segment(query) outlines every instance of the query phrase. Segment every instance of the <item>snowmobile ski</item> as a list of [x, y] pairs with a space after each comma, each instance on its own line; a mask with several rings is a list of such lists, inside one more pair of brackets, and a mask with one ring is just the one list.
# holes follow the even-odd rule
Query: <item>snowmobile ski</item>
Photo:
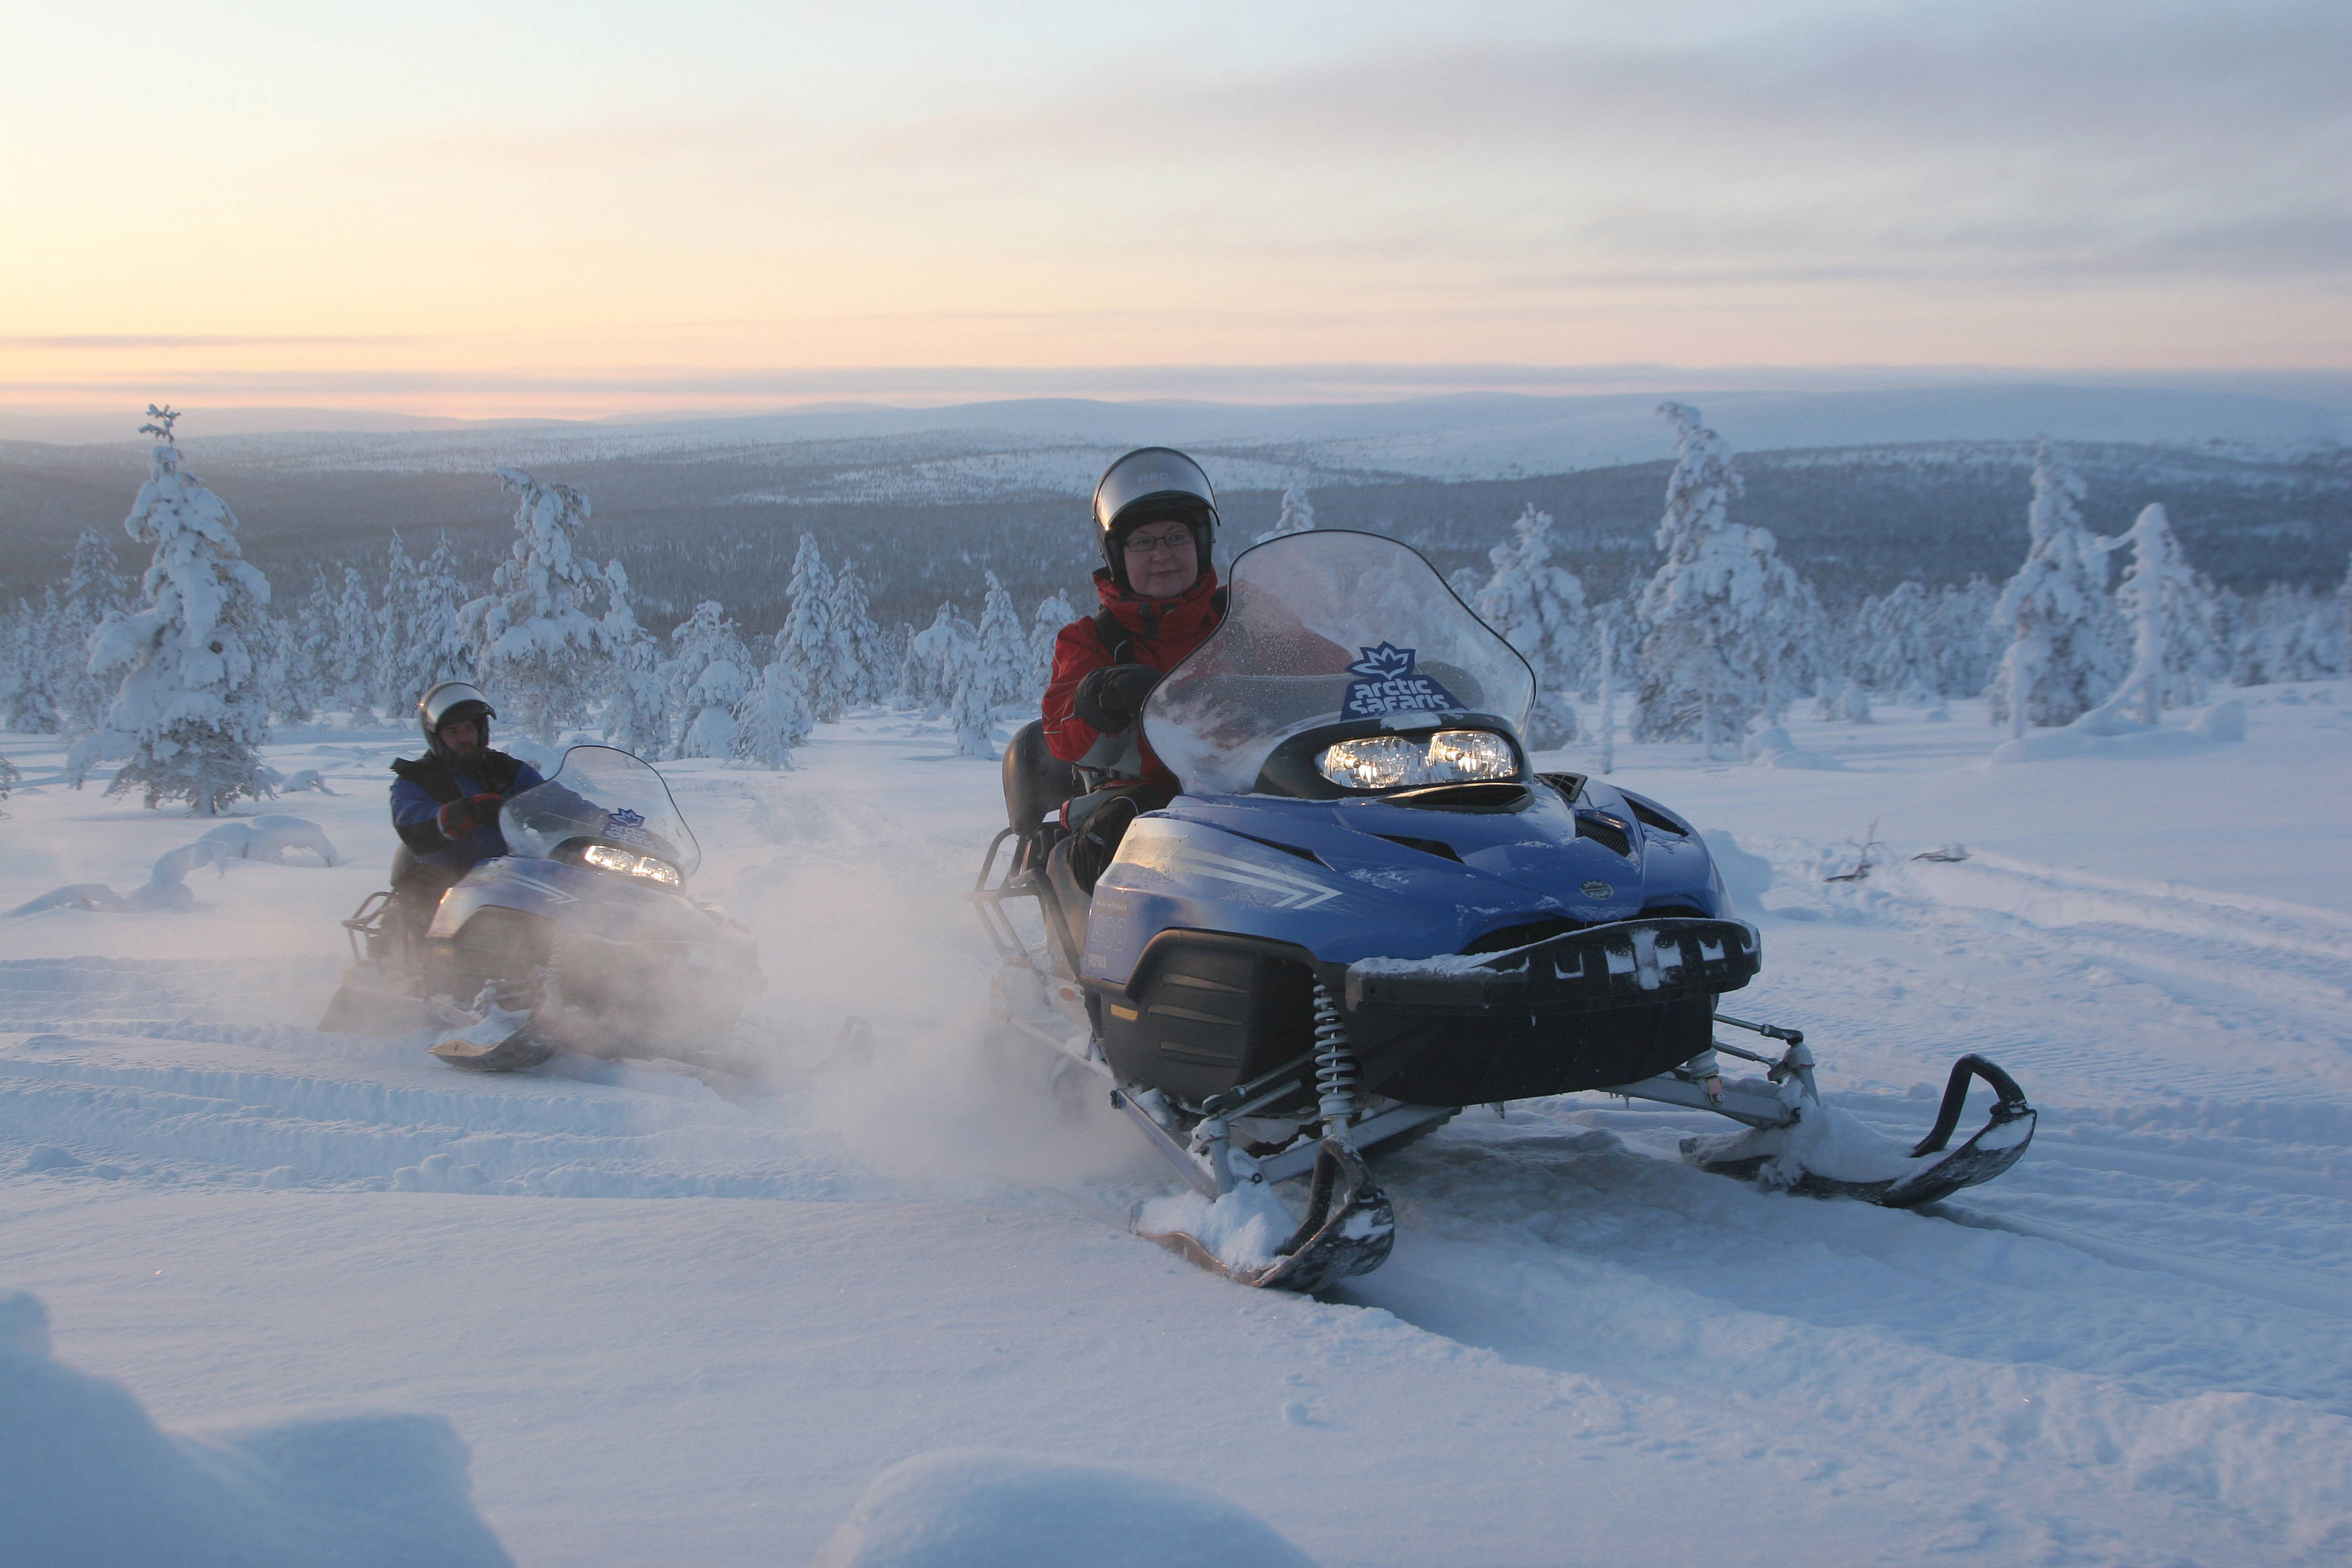
[[1391, 1201], [1373, 1182], [1360, 1154], [1340, 1139], [1327, 1136], [1318, 1146], [1310, 1183], [1307, 1215], [1271, 1262], [1255, 1266], [1230, 1266], [1196, 1237], [1184, 1231], [1155, 1232], [1140, 1227], [1140, 1205], [1129, 1228], [1215, 1274], [1244, 1285], [1313, 1295], [1348, 1278], [1375, 1270], [1388, 1258], [1394, 1241], [1395, 1223]]
[[522, 1070], [543, 1064], [554, 1052], [532, 1028], [530, 1012], [507, 1010], [487, 996], [481, 1002], [484, 1011], [478, 1019], [466, 1026], [447, 1032], [427, 1050], [450, 1066], [472, 1070], [496, 1072]]
[[[1680, 1144], [1684, 1159], [1702, 1169], [1809, 1196], [1853, 1199], [1895, 1208], [1916, 1208], [2002, 1174], [2026, 1152], [2039, 1118], [2011, 1077], [1987, 1058], [1972, 1054], [1961, 1057], [1952, 1068], [1934, 1127], [1908, 1153], [1915, 1168], [1872, 1179], [1842, 1178], [1798, 1165], [1792, 1170], [1778, 1135], [1797, 1125], [1801, 1105], [1783, 1125], [1739, 1134], [1688, 1137]], [[1984, 1126], [1957, 1148], [1947, 1151], [1972, 1079], [1982, 1079], [1999, 1097]]]

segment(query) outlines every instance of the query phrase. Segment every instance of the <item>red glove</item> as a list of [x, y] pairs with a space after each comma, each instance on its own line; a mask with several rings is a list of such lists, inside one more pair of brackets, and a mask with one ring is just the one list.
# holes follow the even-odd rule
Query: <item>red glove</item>
[[494, 794], [480, 794], [448, 803], [440, 807], [436, 816], [436, 824], [445, 837], [454, 840], [465, 837], [479, 826], [495, 820], [503, 798]]

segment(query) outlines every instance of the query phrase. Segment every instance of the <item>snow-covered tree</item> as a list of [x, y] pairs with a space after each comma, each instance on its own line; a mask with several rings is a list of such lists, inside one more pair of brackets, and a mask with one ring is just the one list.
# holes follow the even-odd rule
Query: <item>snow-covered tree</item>
[[64, 710], [76, 671], [87, 667], [87, 653], [79, 660], [71, 658], [70, 629], [52, 588], [38, 605], [20, 600], [16, 609], [0, 621], [0, 730], [34, 733], [55, 733], [67, 726]]
[[979, 665], [990, 704], [1034, 704], [1042, 695], [1043, 686], [1032, 686], [1032, 658], [1021, 619], [1009, 592], [1004, 588], [995, 572], [985, 572], [986, 595], [978, 630]]
[[375, 615], [375, 637], [371, 681], [375, 706], [388, 717], [400, 716], [421, 694], [422, 688], [413, 688], [409, 649], [414, 640], [416, 605], [415, 566], [397, 530], [394, 531], [387, 552], [383, 586]]
[[70, 560], [65, 591], [58, 605], [48, 637], [55, 663], [52, 675], [57, 710], [67, 727], [78, 732], [97, 729], [114, 696], [111, 684], [89, 675], [88, 639], [108, 614], [126, 611], [131, 605], [131, 586], [121, 572], [116, 549], [102, 531], [92, 527], [79, 533]]
[[110, 795], [142, 789], [146, 806], [184, 798], [198, 815], [213, 816], [236, 799], [273, 795], [271, 777], [257, 752], [269, 739], [268, 713], [250, 643], [271, 595], [267, 577], [241, 558], [230, 509], [182, 466], [173, 433], [174, 411], [150, 405], [151, 473], [123, 525], [130, 537], [152, 548], [140, 608], [109, 616], [92, 640], [92, 671], [121, 679], [103, 730], [79, 742], [68, 759], [68, 777], [78, 785], [101, 755], [129, 753], [109, 787]]
[[1848, 665], [1853, 676], [1872, 691], [1887, 698], [1939, 692], [1941, 656], [1934, 617], [1935, 599], [1927, 587], [1916, 581], [1904, 581], [1884, 595], [1866, 597], [1854, 617]]
[[2046, 438], [2038, 447], [2028, 519], [2030, 540], [2027, 559], [2000, 593], [1991, 620], [2006, 645], [1989, 690], [1993, 722], [2008, 721], [2012, 736], [2022, 736], [2029, 722], [2066, 725], [2091, 709], [2120, 676], [2106, 585], [2108, 562], [2081, 521], [2078, 503], [2085, 490], [2081, 479], [2056, 459]]
[[460, 636], [477, 653], [480, 682], [507, 723], [545, 745], [553, 745], [560, 726], [581, 721], [610, 659], [599, 613], [604, 576], [593, 562], [576, 553], [576, 531], [590, 515], [589, 502], [565, 484], [542, 484], [522, 469], [504, 467], [497, 471], [502, 485], [519, 497], [515, 519], [517, 536], [508, 559], [496, 569], [488, 594], [464, 605], [458, 618]]
[[1615, 629], [1611, 622], [1604, 620], [1601, 623], [1598, 669], [1598, 698], [1601, 712], [1601, 732], [1599, 742], [1599, 771], [1605, 775], [1613, 773], [1616, 722], [1615, 701]]
[[736, 754], [773, 770], [792, 767], [792, 751], [807, 741], [815, 723], [793, 666], [781, 657], [781, 650], [764, 668], [737, 710]]
[[832, 604], [835, 583], [812, 534], [802, 534], [786, 593], [791, 605], [777, 639], [778, 656], [793, 668], [803, 692], [820, 720], [837, 721], [845, 708], [844, 684], [855, 685], [855, 678], [836, 667], [840, 655], [833, 636]]
[[2273, 583], [2250, 599], [2225, 594], [2217, 608], [2217, 629], [2227, 642], [2226, 674], [2235, 685], [2254, 685], [2316, 679], [2345, 672], [2342, 635], [2343, 615], [2339, 595], [2322, 599], [2297, 585]]
[[659, 646], [635, 616], [630, 584], [624, 564], [615, 558], [604, 569], [609, 595], [602, 623], [610, 656], [604, 682], [603, 737], [640, 756], [658, 761], [667, 753], [671, 740], [669, 692]]
[[88, 528], [79, 535], [69, 563], [66, 590], [62, 599], [65, 605], [96, 624], [110, 611], [127, 610], [131, 604], [131, 584], [121, 573], [119, 556], [113, 544], [100, 529]]
[[455, 553], [445, 531], [437, 537], [435, 550], [419, 563], [415, 570], [410, 626], [414, 640], [397, 699], [410, 710], [430, 687], [445, 679], [478, 680], [477, 652], [467, 641], [460, 618], [470, 598], [457, 573]]
[[1697, 410], [1669, 402], [1659, 410], [1675, 423], [1679, 455], [1655, 542], [1667, 557], [1639, 596], [1638, 612], [1645, 630], [1640, 649], [1641, 680], [1634, 719], [1635, 738], [1648, 740], [1699, 739], [1709, 749], [1738, 741], [1751, 720], [1779, 712], [1797, 695], [1809, 667], [1807, 644], [1819, 610], [1811, 590], [1780, 557], [1770, 531], [1730, 523], [1727, 505], [1744, 490], [1727, 443], [1701, 423]]
[[345, 565], [341, 591], [334, 601], [332, 640], [328, 655], [334, 688], [333, 705], [348, 712], [353, 725], [371, 725], [375, 720], [376, 687], [375, 671], [381, 628], [365, 580], [355, 566]]
[[1552, 560], [1557, 546], [1552, 518], [1529, 503], [1513, 524], [1511, 536], [1488, 552], [1493, 570], [1471, 604], [1475, 612], [1528, 661], [1537, 679], [1537, 703], [1530, 716], [1527, 742], [1534, 750], [1549, 750], [1573, 742], [1579, 727], [1570, 694], [1579, 688], [1586, 658], [1584, 647], [1585, 598], [1581, 583], [1570, 570]]
[[961, 641], [951, 656], [951, 668], [956, 682], [950, 708], [950, 719], [955, 731], [957, 755], [994, 761], [996, 754], [989, 731], [991, 721], [988, 673], [980, 658], [976, 640]]
[[734, 622], [726, 618], [719, 602], [704, 601], [671, 633], [672, 657], [662, 667], [677, 737], [674, 757], [728, 757], [735, 754], [735, 711], [751, 689], [752, 660]]
[[908, 703], [929, 716], [942, 714], [953, 700], [961, 675], [961, 644], [976, 640], [976, 635], [953, 614], [952, 605], [941, 604], [932, 624], [910, 637], [900, 670], [900, 693]]
[[1034, 689], [1042, 694], [1050, 680], [1055, 646], [1059, 632], [1066, 626], [1078, 618], [1076, 612], [1063, 594], [1058, 592], [1040, 602], [1033, 617], [1029, 637], [1031, 669], [1030, 679]]
[[1306, 487], [1302, 482], [1293, 482], [1286, 489], [1281, 500], [1279, 516], [1273, 529], [1257, 536], [1255, 542], [1261, 542], [1287, 534], [1310, 531], [1315, 527], [1314, 510]]
[[2134, 552], [2115, 598], [2133, 634], [2133, 661], [2120, 686], [2099, 710], [2111, 712], [2136, 706], [2139, 723], [2157, 724], [2163, 708], [2184, 706], [2203, 700], [2206, 676], [2216, 660], [2211, 598], [2186, 560], [2161, 503], [2145, 506], [2126, 533], [2095, 542], [2101, 552], [2112, 552], [2128, 545]]
[[832, 663], [842, 681], [837, 694], [845, 708], [871, 706], [887, 699], [891, 650], [887, 637], [872, 617], [867, 590], [855, 563], [845, 563], [835, 577], [830, 613]]

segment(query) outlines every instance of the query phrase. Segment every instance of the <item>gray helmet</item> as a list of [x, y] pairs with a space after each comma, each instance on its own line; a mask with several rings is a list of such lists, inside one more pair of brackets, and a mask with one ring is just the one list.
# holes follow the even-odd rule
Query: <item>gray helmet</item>
[[483, 745], [487, 748], [488, 738], [488, 720], [497, 716], [482, 693], [471, 684], [449, 679], [436, 684], [425, 692], [418, 704], [419, 724], [431, 753], [439, 754], [444, 749], [439, 734], [441, 727], [453, 719], [473, 719], [481, 726]]
[[1123, 545], [1126, 536], [1145, 522], [1172, 519], [1186, 522], [1194, 536], [1199, 567], [1208, 570], [1218, 516], [1213, 489], [1204, 471], [1192, 458], [1171, 447], [1156, 447], [1133, 450], [1111, 463], [1099, 479], [1093, 497], [1093, 519], [1105, 563], [1118, 587], [1129, 591]]

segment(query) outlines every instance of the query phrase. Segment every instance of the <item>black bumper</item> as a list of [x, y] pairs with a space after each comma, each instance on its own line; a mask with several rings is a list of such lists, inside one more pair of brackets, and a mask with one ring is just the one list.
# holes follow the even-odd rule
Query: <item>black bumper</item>
[[1370, 959], [1349, 965], [1345, 974], [1345, 1003], [1348, 1013], [1410, 1016], [1503, 1017], [1642, 1007], [1742, 988], [1760, 969], [1760, 945], [1755, 929], [1741, 921], [1666, 916], [1622, 921], [1575, 931], [1495, 954], [1417, 960]]

